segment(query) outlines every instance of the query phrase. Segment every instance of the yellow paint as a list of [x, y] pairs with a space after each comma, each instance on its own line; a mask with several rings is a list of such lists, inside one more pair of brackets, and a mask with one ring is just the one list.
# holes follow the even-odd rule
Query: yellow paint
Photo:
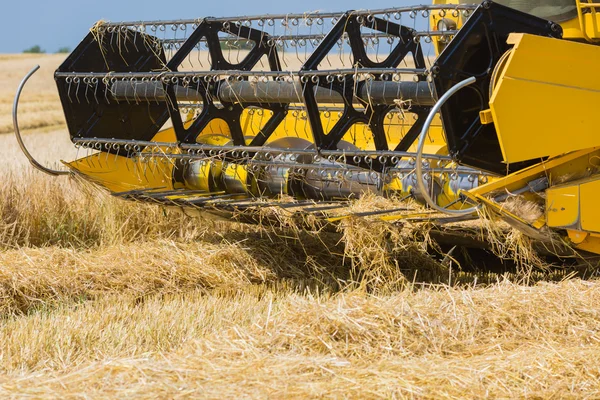
[[551, 188], [546, 191], [546, 205], [548, 224], [551, 227], [572, 229], [589, 232], [600, 232], [600, 210], [598, 206], [598, 198], [600, 198], [600, 177], [594, 176]]
[[568, 238], [571, 242], [574, 247], [581, 250], [597, 254], [600, 254], [600, 236], [586, 232], [571, 230], [567, 230]]
[[494, 122], [493, 119], [491, 110], [487, 109], [486, 110], [480, 111], [479, 115], [481, 124], [485, 125], [490, 124]]
[[202, 199], [213, 196], [217, 196], [226, 194], [227, 193], [223, 191], [220, 191], [216, 192], [197, 193], [191, 194], [180, 194], [165, 196], [166, 199], [171, 200], [188, 200], [188, 201], [196, 199]]
[[[600, 137], [597, 133], [597, 106], [600, 102], [600, 75], [583, 73], [579, 71], [592, 71], [600, 62], [600, 48], [591, 45], [533, 35], [524, 34], [510, 38], [516, 43], [501, 73], [490, 101], [490, 107], [505, 162], [511, 163], [549, 156], [554, 156], [600, 145]], [[564, 109], [565, 103], [574, 105], [565, 114]], [[548, 118], [560, 115], [560, 118]]]
[[563, 24], [563, 33], [565, 38], [574, 38], [578, 39], [582, 38], [590, 42], [597, 42], [600, 37], [599, 25], [600, 21], [600, 15], [595, 8], [600, 6], [596, 3], [589, 3], [586, 1], [576, 0], [576, 4], [578, 12], [578, 18], [573, 20], [568, 24]]
[[584, 232], [575, 230], [567, 230], [568, 237], [573, 244], [580, 244], [582, 243], [588, 238], [589, 234], [588, 232]]
[[211, 135], [215, 133], [219, 133], [219, 134], [231, 137], [230, 129], [228, 125], [224, 120], [218, 118], [210, 121], [205, 128], [201, 131], [200, 135]]
[[576, 226], [579, 220], [579, 185], [565, 185], [551, 188], [546, 191], [546, 207], [547, 223], [549, 227], [564, 228]]
[[240, 191], [237, 186], [229, 185], [228, 186], [228, 182], [233, 181], [239, 182], [244, 189], [244, 193], [250, 193], [251, 191], [252, 183], [250, 179], [251, 175], [249, 174], [245, 165], [234, 164], [232, 163], [228, 163], [222, 172], [225, 178], [224, 183], [225, 181], [226, 191], [229, 193], [239, 193]]
[[436, 200], [437, 205], [453, 210], [455, 210], [472, 207], [470, 206], [472, 205], [459, 201], [460, 194], [452, 189], [450, 178], [446, 178], [442, 186], [442, 190], [435, 200]]
[[157, 142], [170, 143], [174, 143], [178, 140], [176, 140], [176, 136], [173, 128], [169, 128], [158, 132], [153, 138], [151, 141]]
[[173, 190], [172, 177], [172, 173], [173, 167], [172, 163], [163, 158], [144, 162], [139, 158], [130, 158], [103, 153], [98, 153], [79, 159], [67, 164], [69, 168], [85, 176], [90, 180], [102, 186], [115, 193], [131, 191], [131, 190], [152, 189]]
[[593, 232], [600, 232], [600, 209], [598, 206], [598, 202], [600, 198], [600, 179], [597, 178], [581, 184], [580, 189], [580, 199], [581, 221], [581, 228], [586, 231]]

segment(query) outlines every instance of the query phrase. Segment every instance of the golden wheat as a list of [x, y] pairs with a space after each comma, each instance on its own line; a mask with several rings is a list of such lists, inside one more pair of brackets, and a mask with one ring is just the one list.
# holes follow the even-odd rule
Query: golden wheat
[[11, 395], [89, 397], [131, 396], [148, 398], [195, 397], [382, 397], [423, 398], [506, 397], [561, 398], [599, 395], [600, 359], [597, 349], [599, 321], [596, 311], [600, 293], [597, 283], [575, 281], [524, 288], [506, 282], [484, 289], [432, 288], [377, 298], [358, 291], [333, 295], [259, 289], [226, 293], [197, 291], [155, 296], [141, 300], [135, 296], [111, 296], [95, 301], [7, 320], [1, 328], [0, 393]]
[[[416, 281], [455, 282], [461, 275], [427, 256], [428, 235], [415, 235], [419, 228], [349, 219], [342, 222], [336, 231], [301, 232], [294, 221], [284, 218], [284, 228], [194, 219], [176, 209], [124, 201], [71, 178], [50, 178], [30, 169], [11, 134], [0, 136], [0, 348], [0, 397], [112, 398], [117, 397], [164, 398], [184, 397], [469, 398], [495, 397], [564, 398], [600, 397], [600, 282], [575, 280], [523, 286], [508, 282], [498, 275], [475, 275], [472, 280], [497, 281], [491, 285], [433, 285]], [[0, 132], [11, 132], [10, 106], [19, 80], [35, 63], [43, 67], [24, 92], [20, 117], [26, 130], [25, 140], [39, 160], [56, 168], [58, 160], [77, 156], [69, 142], [51, 74], [63, 56], [0, 56], [2, 68], [0, 102]], [[529, 247], [514, 243], [507, 255], [522, 260]], [[379, 198], [352, 205], [355, 212], [378, 205]], [[425, 270], [424, 278], [405, 271]]]

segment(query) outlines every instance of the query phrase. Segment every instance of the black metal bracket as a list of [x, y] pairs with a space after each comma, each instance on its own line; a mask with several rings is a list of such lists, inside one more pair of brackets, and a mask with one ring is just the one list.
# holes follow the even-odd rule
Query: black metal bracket
[[[356, 82], [352, 76], [345, 76], [343, 80], [336, 79], [329, 81], [323, 77], [316, 79], [306, 79], [304, 83], [303, 94], [316, 148], [327, 150], [335, 149], [340, 141], [352, 126], [358, 123], [363, 123], [368, 125], [373, 133], [374, 143], [377, 150], [389, 150], [383, 123], [385, 116], [394, 106], [374, 106], [366, 102], [362, 102], [365, 111], [356, 110], [354, 106], [356, 92], [364, 82]], [[317, 71], [320, 64], [345, 34], [347, 34], [355, 65], [360, 68], [396, 68], [408, 54], [412, 54], [415, 68], [425, 68], [425, 62], [420, 45], [415, 40], [415, 32], [411, 29], [386, 20], [374, 17], [368, 20], [349, 11], [342, 16], [303, 66], [302, 71]], [[341, 117], [327, 134], [324, 129], [315, 95], [315, 88], [319, 86], [340, 93], [344, 102], [344, 110]], [[399, 38], [399, 42], [391, 51], [387, 58], [380, 62], [375, 62], [370, 59], [365, 48], [361, 33], [361, 26]], [[402, 143], [407, 149], [411, 144]], [[377, 74], [376, 78], [380, 78], [381, 74]]]
[[415, 114], [416, 119], [411, 127], [398, 144], [394, 150], [395, 151], [406, 151], [412, 146], [415, 141], [419, 136], [424, 125], [426, 119], [430, 111], [431, 107], [417, 106], [413, 106], [410, 108], [410, 112]]
[[[151, 140], [169, 118], [166, 101], [154, 101], [142, 108], [134, 102], [111, 100], [105, 94], [110, 92], [111, 81], [97, 78], [67, 78], [55, 78], [71, 139], [91, 138], [118, 138], [144, 141]], [[55, 73], [77, 72], [82, 73], [97, 72], [101, 73], [116, 72], [143, 72], [162, 69], [166, 63], [165, 56], [161, 43], [154, 37], [137, 31], [117, 29], [94, 34], [90, 32], [61, 65]]]
[[519, 170], [539, 161], [523, 162], [508, 165], [504, 163], [494, 124], [481, 125], [479, 112], [489, 108], [489, 91], [491, 75], [500, 58], [510, 47], [506, 42], [510, 33], [525, 33], [558, 38], [562, 38], [562, 28], [556, 23], [536, 17], [490, 1], [484, 1], [475, 11], [453, 39], [445, 48], [435, 62], [431, 70], [433, 74], [437, 94], [441, 97], [446, 91], [457, 83], [469, 77], [477, 77], [477, 82], [462, 90], [447, 101], [441, 109], [441, 114], [450, 155], [461, 164], [503, 175]]
[[[211, 70], [232, 70], [251, 71], [263, 57], [267, 55], [270, 71], [281, 71], [281, 66], [274, 41], [270, 40], [270, 36], [263, 31], [241, 25], [232, 29], [223, 22], [213, 21], [205, 18], [169, 62], [166, 66], [172, 71], [176, 71], [179, 66], [202, 39], [206, 40], [212, 63]], [[258, 144], [263, 144], [285, 117], [288, 106], [284, 104], [273, 105], [253, 103], [244, 104], [225, 102], [217, 102], [218, 98], [219, 87], [228, 83], [224, 80], [213, 81], [210, 76], [208, 79], [190, 84], [191, 88], [198, 91], [202, 97], [203, 109], [199, 116], [186, 128], [179, 112], [174, 87], [171, 82], [163, 83], [168, 99], [168, 107], [178, 141], [185, 143], [195, 143], [198, 136], [211, 122], [217, 119], [223, 120], [229, 127], [233, 143], [242, 146], [247, 144], [241, 125], [242, 113], [246, 107], [254, 106], [271, 110], [273, 114], [251, 143]], [[227, 33], [252, 42], [254, 46], [240, 63], [232, 64], [225, 58], [219, 37], [219, 32]]]

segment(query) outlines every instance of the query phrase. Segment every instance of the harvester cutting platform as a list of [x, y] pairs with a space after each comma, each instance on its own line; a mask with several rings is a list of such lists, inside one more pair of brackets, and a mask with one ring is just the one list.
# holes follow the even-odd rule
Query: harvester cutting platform
[[[596, 202], [600, 195], [600, 136], [597, 130], [597, 106], [600, 102], [600, 80], [592, 72], [600, 63], [600, 5], [577, 0], [503, 1], [467, 4], [463, 1], [435, 0], [433, 5], [344, 12], [249, 16], [146, 22], [98, 23], [54, 74], [72, 141], [86, 155], [68, 163], [62, 172], [40, 166], [20, 144], [34, 165], [53, 175], [74, 173], [111, 191], [116, 196], [221, 213], [271, 207], [332, 221], [354, 215], [396, 221], [427, 221], [437, 225], [477, 217], [483, 208], [539, 243], [560, 243], [585, 254], [600, 254], [600, 212]], [[349, 200], [366, 194], [395, 198], [407, 206], [356, 213], [348, 211]], [[517, 196], [542, 210], [533, 220], [504, 204]], [[15, 99], [15, 130], [20, 141], [16, 112], [19, 94], [31, 73], [24, 80]], [[426, 207], [414, 210], [412, 198]]]

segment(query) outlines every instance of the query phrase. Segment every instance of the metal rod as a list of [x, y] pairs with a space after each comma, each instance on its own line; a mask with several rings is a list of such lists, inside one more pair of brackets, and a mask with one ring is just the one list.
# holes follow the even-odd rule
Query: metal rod
[[[358, 156], [412, 158], [416, 158], [417, 153], [411, 152], [383, 151], [355, 150], [330, 150], [302, 149], [276, 148], [256, 146], [240, 146], [226, 145], [222, 146], [199, 144], [190, 144], [170, 142], [158, 142], [103, 138], [73, 138], [73, 143], [98, 150], [102, 150], [102, 146], [94, 147], [96, 143], [102, 145], [108, 144], [118, 146], [125, 146], [129, 145], [132, 151], [136, 151], [135, 149], [136, 145], [140, 150], [144, 147], [163, 147], [185, 151], [193, 150], [199, 152], [215, 152], [222, 154], [229, 152], [235, 152], [282, 154], [313, 155], [318, 155], [323, 157], [334, 156]], [[434, 154], [426, 154], [425, 158], [435, 160], [453, 161], [450, 156]]]
[[[191, 19], [158, 20], [150, 21], [136, 21], [108, 22], [103, 24], [103, 26], [131, 26], [154, 25], [190, 25], [197, 24], [204, 20], [219, 22], [244, 21], [292, 20], [296, 19], [300, 20], [305, 19], [332, 18], [342, 16], [346, 12], [308, 12], [306, 13], [278, 14], [248, 15], [246, 16], [222, 17], [211, 17]], [[388, 14], [393, 15], [397, 13], [440, 10], [444, 10], [451, 11], [455, 10], [460, 11], [469, 11], [477, 8], [479, 4], [467, 4], [445, 5], [424, 5], [368, 10], [360, 10], [350, 11], [353, 15], [362, 16]]]
[[416, 165], [416, 174], [417, 186], [419, 189], [420, 193], [430, 207], [440, 212], [452, 215], [466, 215], [471, 214], [476, 211], [479, 207], [477, 206], [462, 210], [453, 210], [438, 206], [429, 194], [424, 182], [422, 168], [423, 170], [422, 160], [425, 141], [430, 126], [434, 118], [445, 103], [449, 98], [463, 88], [476, 82], [476, 77], [471, 77], [459, 82], [450, 88], [437, 102], [432, 108], [425, 122], [421, 131], [417, 148]]
[[[315, 33], [311, 34], [305, 34], [277, 35], [269, 34], [269, 40], [280, 41], [317, 40], [321, 40], [326, 37], [326, 33]], [[454, 36], [459, 30], [447, 30], [445, 31], [419, 31], [415, 32], [415, 37], [437, 37]], [[384, 33], [361, 33], [361, 39], [375, 39], [398, 38], [395, 36]], [[246, 41], [250, 39], [241, 38], [234, 33], [229, 31], [232, 35], [219, 37], [220, 42], [237, 41]], [[161, 39], [161, 44], [168, 45], [182, 43], [188, 40], [187, 36], [182, 38]], [[199, 42], [207, 42], [206, 38], [202, 38]], [[342, 39], [347, 39], [347, 36], [343, 36]]]
[[[240, 81], [226, 82], [219, 87], [218, 97], [220, 101], [231, 103], [248, 103], [279, 104], [302, 103], [304, 90], [303, 84], [298, 80], [292, 82], [283, 82], [279, 81], [257, 82]], [[432, 106], [435, 102], [433, 87], [427, 82], [400, 81], [402, 82], [366, 80], [357, 90], [357, 97], [363, 101], [372, 104], [381, 104], [394, 105], [397, 100], [410, 100], [412, 105]], [[144, 99], [155, 101], [165, 101], [167, 97], [161, 82], [117, 81], [112, 86], [110, 92], [116, 100], [131, 100], [136, 101]], [[343, 104], [344, 100], [341, 94], [337, 92], [317, 85], [314, 89], [317, 102], [321, 104]], [[202, 101], [202, 95], [196, 90], [177, 85], [174, 88], [177, 101]], [[143, 93], [150, 93], [153, 95], [145, 97]]]
[[[238, 146], [211, 146], [199, 144], [181, 144], [180, 147], [184, 150], [188, 149], [200, 151], [236, 151], [240, 152], [245, 151], [252, 153], [256, 152], [276, 154], [280, 153], [285, 154], [314, 155], [318, 155], [326, 157], [331, 156], [356, 156], [393, 157], [404, 158], [408, 157], [415, 158], [417, 153], [405, 152], [383, 151], [353, 150], [322, 150], [318, 151], [314, 149], [284, 149], [276, 148], [254, 147], [246, 146], [242, 147]], [[443, 160], [452, 161], [451, 157], [442, 155], [431, 154], [427, 154], [427, 158], [439, 160]]]
[[417, 68], [366, 68], [354, 69], [350, 68], [348, 69], [338, 69], [311, 71], [252, 71], [230, 70], [196, 71], [191, 71], [171, 72], [171, 71], [123, 73], [111, 72], [59, 72], [55, 73], [55, 78], [75, 79], [90, 78], [97, 78], [104, 79], [114, 83], [117, 79], [128, 80], [156, 79], [160, 80], [202, 77], [218, 78], [231, 77], [270, 77], [274, 78], [299, 77], [328, 76], [364, 74], [374, 75], [379, 74], [397, 75], [408, 74], [426, 74], [428, 70]]
[[28, 150], [23, 142], [18, 122], [18, 107], [21, 93], [25, 85], [29, 79], [41, 66], [37, 65], [23, 78], [18, 87], [14, 100], [12, 113], [15, 136], [22, 151], [33, 167], [47, 174], [54, 176], [66, 175], [70, 173], [69, 171], [61, 171], [48, 168], [39, 163]]

